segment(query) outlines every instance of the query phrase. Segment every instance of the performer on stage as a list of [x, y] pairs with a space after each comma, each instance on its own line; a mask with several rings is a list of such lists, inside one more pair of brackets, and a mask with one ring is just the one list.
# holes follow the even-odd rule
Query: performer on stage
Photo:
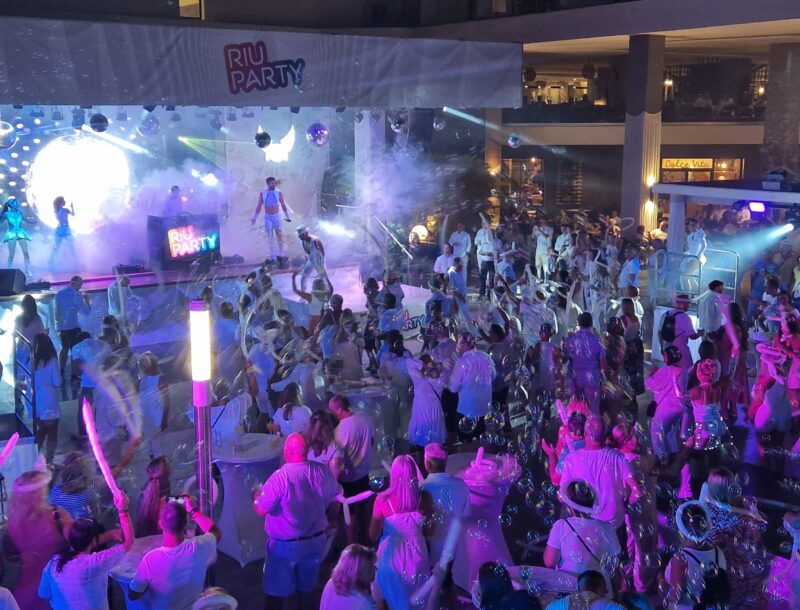
[[30, 259], [27, 242], [31, 239], [30, 235], [22, 226], [24, 218], [19, 202], [15, 197], [11, 197], [6, 203], [0, 213], [0, 223], [5, 220], [8, 224], [8, 227], [3, 238], [3, 243], [8, 243], [8, 259], [7, 268], [11, 268], [14, 260], [17, 241], [23, 253], [25, 270], [26, 275], [30, 275]]
[[176, 185], [172, 185], [169, 196], [164, 202], [162, 209], [162, 217], [175, 217], [183, 211], [183, 201], [180, 187]]
[[[270, 260], [276, 261], [282, 269], [286, 266], [288, 260], [284, 253], [280, 211], [282, 207], [285, 222], [291, 222], [283, 194], [280, 190], [276, 188], [277, 182], [274, 177], [268, 177], [266, 181], [267, 189], [260, 192], [258, 203], [250, 223], [254, 226], [262, 207], [264, 208], [264, 224], [270, 247]], [[275, 239], [277, 239], [277, 253], [275, 245]]]
[[66, 203], [63, 196], [57, 196], [53, 203], [54, 212], [58, 221], [58, 225], [55, 230], [54, 235], [54, 246], [49, 261], [51, 270], [57, 255], [63, 243], [65, 241], [74, 261], [77, 257], [73, 239], [69, 223], [69, 215], [74, 215], [74, 204], [69, 208], [66, 207]]
[[303, 248], [307, 256], [307, 260], [301, 271], [301, 290], [305, 291], [306, 283], [312, 272], [316, 271], [318, 277], [323, 278], [327, 277], [324, 262], [324, 258], [325, 254], [322, 242], [319, 238], [310, 234], [306, 226], [302, 225], [297, 228], [297, 234], [303, 246]]

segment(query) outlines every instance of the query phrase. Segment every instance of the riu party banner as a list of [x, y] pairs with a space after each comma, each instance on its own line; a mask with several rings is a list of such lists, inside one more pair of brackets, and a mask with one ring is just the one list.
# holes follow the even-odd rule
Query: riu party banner
[[397, 107], [514, 107], [521, 101], [522, 48], [518, 44], [370, 37], [203, 27], [0, 17], [0, 103], [50, 105], [90, 105], [159, 104], [217, 106]]

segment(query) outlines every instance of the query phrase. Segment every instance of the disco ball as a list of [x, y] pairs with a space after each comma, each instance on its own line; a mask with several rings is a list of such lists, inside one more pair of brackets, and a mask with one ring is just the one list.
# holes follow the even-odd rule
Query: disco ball
[[271, 137], [268, 133], [260, 131], [256, 133], [255, 138], [255, 142], [258, 147], [262, 149], [268, 147], [271, 142]]
[[513, 133], [509, 135], [508, 140], [508, 145], [512, 148], [516, 149], [517, 148], [521, 145], [521, 138], [517, 135]]
[[390, 124], [391, 128], [394, 133], [399, 133], [403, 131], [406, 125], [406, 120], [404, 116], [398, 116], [392, 120]]
[[18, 138], [14, 126], [6, 121], [0, 121], [0, 149], [11, 149], [16, 143]]
[[433, 129], [437, 131], [441, 131], [445, 128], [446, 122], [443, 118], [438, 118], [433, 121]]
[[306, 140], [313, 145], [320, 147], [328, 143], [330, 134], [328, 129], [323, 123], [314, 123], [308, 127], [306, 134]]
[[145, 116], [137, 127], [137, 132], [144, 137], [152, 137], [158, 134], [160, 126], [159, 120], [153, 114], [149, 114]]
[[108, 129], [109, 123], [107, 117], [100, 113], [96, 113], [90, 117], [89, 123], [92, 130], [96, 132], [104, 132]]

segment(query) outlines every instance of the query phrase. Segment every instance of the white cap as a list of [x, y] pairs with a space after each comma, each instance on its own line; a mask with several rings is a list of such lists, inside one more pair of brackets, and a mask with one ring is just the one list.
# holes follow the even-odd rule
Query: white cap
[[296, 232], [298, 236], [299, 236], [305, 233], [308, 233], [308, 227], [305, 225], [301, 225], [297, 227]]

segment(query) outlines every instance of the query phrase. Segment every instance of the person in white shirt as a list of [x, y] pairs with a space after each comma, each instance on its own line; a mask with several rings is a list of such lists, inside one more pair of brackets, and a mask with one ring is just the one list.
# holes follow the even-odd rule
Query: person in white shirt
[[534, 234], [536, 238], [535, 270], [538, 278], [542, 280], [547, 279], [550, 272], [550, 257], [551, 253], [550, 249], [553, 233], [553, 229], [547, 222], [544, 217], [539, 216], [538, 225], [534, 230]]
[[[369, 475], [372, 464], [372, 454], [373, 436], [375, 427], [367, 416], [352, 411], [349, 399], [342, 395], [335, 395], [328, 401], [328, 408], [339, 421], [334, 433], [334, 439], [344, 454], [344, 467], [340, 479], [344, 496], [349, 498], [369, 490]], [[365, 522], [370, 511], [364, 502], [358, 502], [351, 508], [354, 518], [346, 529], [349, 544], [354, 542], [357, 536], [367, 541]], [[360, 525], [361, 531], [355, 528]]]
[[595, 570], [604, 574], [608, 591], [613, 591], [612, 573], [608, 568], [619, 564], [621, 548], [614, 528], [608, 523], [592, 518], [598, 510], [596, 492], [585, 481], [573, 480], [567, 487], [567, 493], [561, 500], [569, 509], [570, 516], [556, 521], [550, 531], [543, 559], [546, 567], [553, 568], [578, 576], [588, 570]]
[[721, 298], [724, 292], [724, 283], [719, 280], [714, 280], [708, 284], [708, 291], [700, 296], [697, 303], [698, 309], [698, 328], [706, 333], [713, 333], [719, 329], [724, 323], [723, 314], [724, 308]]
[[126, 275], [120, 275], [113, 283], [109, 285], [107, 289], [108, 311], [109, 315], [122, 319], [127, 311], [127, 304], [134, 295], [130, 286], [130, 278]]
[[[112, 351], [109, 345], [104, 340], [92, 338], [90, 334], [85, 332], [80, 332], [72, 349], [72, 359], [73, 375], [80, 373], [80, 391], [78, 397], [80, 405], [85, 398], [93, 406], [94, 400], [95, 377], [107, 356], [111, 355]], [[80, 409], [77, 410], [78, 429], [80, 436], [85, 436], [85, 427]]]
[[[207, 567], [216, 559], [217, 544], [221, 534], [213, 519], [197, 510], [190, 496], [182, 496], [183, 504], [175, 500], [165, 502], [158, 517], [163, 539], [162, 546], [146, 553], [138, 565], [134, 579], [130, 582], [128, 596], [132, 602], [145, 596], [150, 610], [189, 610], [194, 602], [203, 592]], [[188, 515], [192, 516], [203, 534], [190, 538], [185, 537]]]
[[[447, 453], [440, 443], [430, 443], [424, 447], [424, 465], [428, 475], [422, 483], [422, 490], [430, 499], [433, 508], [436, 527], [427, 536], [431, 565], [435, 566], [440, 565], [446, 540], [454, 522], [466, 516], [470, 508], [469, 491], [464, 480], [446, 472]], [[451, 594], [451, 602], [455, 597], [455, 591], [451, 588], [452, 580], [449, 571], [442, 584]]]
[[[129, 501], [126, 495], [121, 492], [113, 498], [118, 512], [121, 530], [111, 530], [98, 536], [99, 523], [89, 518], [76, 520], [66, 533], [68, 546], [53, 557], [44, 569], [38, 591], [39, 597], [48, 600], [52, 608], [60, 610], [109, 610], [107, 589], [110, 570], [119, 563], [134, 543], [134, 531], [128, 507]], [[122, 536], [122, 544], [98, 551], [94, 548], [113, 541], [119, 541], [120, 532]]]
[[464, 282], [467, 283], [469, 257], [472, 247], [472, 239], [470, 233], [466, 232], [464, 223], [459, 222], [456, 227], [456, 231], [451, 234], [448, 243], [453, 247], [453, 256], [461, 258], [462, 264], [462, 274], [464, 278]]
[[[679, 294], [675, 299], [675, 307], [666, 313], [662, 321], [661, 329], [659, 332], [659, 337], [663, 344], [662, 351], [669, 345], [675, 345], [680, 351], [682, 357], [680, 363], [682, 370], [687, 371], [691, 368], [693, 361], [692, 355], [689, 346], [689, 341], [694, 340], [702, 336], [702, 332], [695, 331], [694, 325], [688, 313], [688, 309], [691, 301], [688, 295], [684, 294]], [[664, 328], [667, 316], [672, 316], [674, 321], [675, 333], [674, 339], [668, 340], [663, 336]]]
[[495, 262], [502, 248], [502, 242], [496, 238], [494, 232], [488, 222], [484, 221], [481, 228], [477, 233], [475, 239], [480, 276], [480, 282], [479, 295], [484, 298], [487, 294], [487, 289], [491, 290], [491, 288], [494, 284]]
[[443, 253], [435, 259], [433, 271], [441, 277], [438, 279], [445, 279], [445, 275], [452, 264], [455, 257], [453, 246], [446, 242]]
[[597, 494], [597, 510], [594, 515], [595, 519], [609, 523], [615, 530], [624, 524], [624, 520], [626, 503], [632, 505], [637, 503], [642, 493], [630, 464], [623, 454], [618, 451], [605, 447], [605, 422], [600, 415], [593, 415], [587, 419], [584, 429], [585, 447], [569, 453], [564, 459], [561, 474], [560, 490], [562, 497], [566, 497], [569, 485], [574, 480], [585, 481]]
[[620, 294], [624, 295], [625, 290], [630, 286], [638, 288], [639, 282], [639, 275], [641, 267], [640, 254], [642, 253], [636, 248], [629, 246], [625, 253], [626, 259], [621, 269], [618, 282]]
[[495, 368], [494, 363], [489, 355], [475, 349], [475, 338], [469, 332], [461, 332], [458, 339], [456, 349], [460, 357], [455, 364], [449, 385], [450, 391], [458, 394], [458, 406], [457, 411], [461, 416], [478, 420], [474, 430], [465, 432], [459, 425], [459, 438], [463, 441], [469, 441], [482, 434], [485, 428], [483, 418], [489, 411], [492, 398], [492, 382], [495, 376]]
[[373, 550], [362, 545], [352, 544], [345, 548], [332, 572], [331, 577], [324, 587], [320, 603], [320, 610], [376, 610], [377, 606], [372, 596], [371, 589], [376, 573], [376, 555]]
[[661, 221], [656, 229], [651, 230], [649, 235], [651, 241], [659, 241], [666, 242], [668, 237], [668, 221]]
[[[342, 488], [325, 465], [307, 460], [308, 443], [302, 434], [295, 433], [287, 436], [284, 447], [284, 464], [266, 480], [262, 488], [254, 491], [254, 508], [259, 515], [265, 517], [265, 529], [268, 538], [264, 566], [263, 589], [268, 598], [288, 598], [297, 595], [300, 608], [310, 608], [314, 605], [311, 599], [316, 588], [329, 531], [335, 532], [339, 506], [336, 497], [342, 493]], [[271, 607], [278, 607], [278, 600], [272, 599]]]
[[561, 224], [561, 233], [556, 239], [554, 247], [554, 251], [556, 256], [556, 271], [566, 270], [569, 259], [571, 255], [572, 247], [574, 243], [572, 234], [570, 232], [570, 227], [566, 224]]
[[293, 433], [305, 433], [312, 415], [312, 410], [301, 403], [301, 393], [299, 384], [292, 382], [286, 386], [278, 400], [278, 407], [274, 414], [273, 423], [268, 425], [272, 432], [278, 432], [285, 437]]
[[[90, 297], [80, 292], [83, 282], [82, 278], [76, 275], [71, 278], [70, 285], [58, 292], [55, 297], [55, 321], [60, 343], [59, 358], [59, 366], [63, 378], [68, 356], [71, 350], [78, 342], [78, 336], [81, 332], [79, 314], [88, 315], [90, 312]], [[67, 400], [65, 389], [62, 387], [62, 399]]]
[[[708, 246], [706, 235], [696, 219], [688, 219], [687, 223], [686, 254], [697, 258], [684, 259], [681, 263], [680, 270], [683, 275], [681, 284], [683, 289], [696, 294], [699, 290], [699, 278], [701, 274], [702, 266], [706, 261], [705, 252]], [[694, 277], [686, 277], [687, 274]]]

